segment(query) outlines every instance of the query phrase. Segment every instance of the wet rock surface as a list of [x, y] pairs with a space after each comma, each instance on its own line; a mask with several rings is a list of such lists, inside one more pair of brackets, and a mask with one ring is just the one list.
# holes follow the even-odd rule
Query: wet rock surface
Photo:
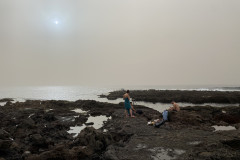
[[[107, 159], [105, 160], [132, 159], [196, 159], [239, 159], [240, 155], [240, 129], [240, 107], [225, 107], [219, 108], [207, 106], [182, 107], [180, 112], [171, 112], [169, 115], [170, 121], [158, 128], [146, 125], [148, 121], [156, 119], [161, 119], [162, 115], [158, 112], [152, 109], [142, 106], [135, 106], [135, 109], [142, 110], [143, 114], [135, 114], [136, 118], [125, 117], [123, 104], [114, 104], [104, 103], [88, 100], [80, 100], [75, 102], [63, 101], [29, 101], [10, 104], [0, 107], [0, 114], [1, 118], [0, 125], [0, 159], [12, 160], [21, 159], [31, 160], [56, 159], [61, 160], [74, 159]], [[86, 124], [89, 114], [98, 116], [102, 115], [111, 116], [111, 120], [106, 121], [102, 128], [96, 130], [90, 126], [84, 129], [75, 137], [67, 132], [71, 126]], [[213, 125], [228, 126], [234, 126], [237, 130], [223, 131], [214, 131]], [[73, 109], [81, 109], [88, 112], [87, 114], [74, 112]]]
[[[208, 103], [232, 103], [230, 104], [236, 103], [240, 103], [240, 92], [238, 91], [230, 92], [224, 91], [226, 92], [218, 91], [196, 91], [170, 90], [131, 90], [130, 93], [130, 97], [134, 98], [137, 101], [154, 102], [152, 103], [160, 102], [165, 103], [169, 103], [174, 100], [174, 101], [179, 102], [185, 102], [197, 104]], [[115, 91], [111, 92], [107, 95], [100, 95], [101, 98], [106, 98], [110, 100], [114, 100], [118, 98], [122, 98], [123, 94], [127, 92], [123, 90], [118, 90], [120, 91]]]

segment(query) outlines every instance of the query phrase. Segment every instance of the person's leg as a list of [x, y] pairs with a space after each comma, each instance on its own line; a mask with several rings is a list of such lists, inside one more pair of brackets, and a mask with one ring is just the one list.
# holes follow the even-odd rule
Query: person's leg
[[131, 117], [135, 117], [132, 113], [132, 109], [130, 109], [130, 111]]
[[158, 128], [166, 122], [167, 121], [163, 120], [162, 121], [155, 124], [155, 128], [156, 126]]
[[130, 113], [129, 115], [129, 111], [130, 110], [126, 109], [125, 110], [126, 117], [129, 117]]

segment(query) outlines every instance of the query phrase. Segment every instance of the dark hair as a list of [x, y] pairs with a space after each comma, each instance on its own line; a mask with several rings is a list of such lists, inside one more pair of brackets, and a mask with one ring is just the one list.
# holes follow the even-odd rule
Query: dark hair
[[129, 103], [132, 104], [132, 102]]
[[126, 93], [130, 93], [129, 89], [128, 91], [127, 89]]

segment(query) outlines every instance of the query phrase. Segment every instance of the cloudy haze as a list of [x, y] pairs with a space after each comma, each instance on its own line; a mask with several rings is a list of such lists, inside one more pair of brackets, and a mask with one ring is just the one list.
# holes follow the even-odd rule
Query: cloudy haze
[[223, 85], [240, 85], [240, 76], [239, 72], [240, 66], [240, 0], [234, 0], [117, 0], [16, 0], [0, 0], [0, 85], [127, 85], [193, 85], [197, 84], [204, 85], [218, 84]]

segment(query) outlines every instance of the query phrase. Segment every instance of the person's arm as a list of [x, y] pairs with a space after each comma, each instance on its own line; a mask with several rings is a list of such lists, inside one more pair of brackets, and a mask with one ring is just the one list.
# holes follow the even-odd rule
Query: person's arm
[[128, 93], [128, 96], [127, 96], [130, 102], [130, 97]]
[[135, 111], [134, 107], [133, 106], [132, 104], [131, 106], [133, 111]]

